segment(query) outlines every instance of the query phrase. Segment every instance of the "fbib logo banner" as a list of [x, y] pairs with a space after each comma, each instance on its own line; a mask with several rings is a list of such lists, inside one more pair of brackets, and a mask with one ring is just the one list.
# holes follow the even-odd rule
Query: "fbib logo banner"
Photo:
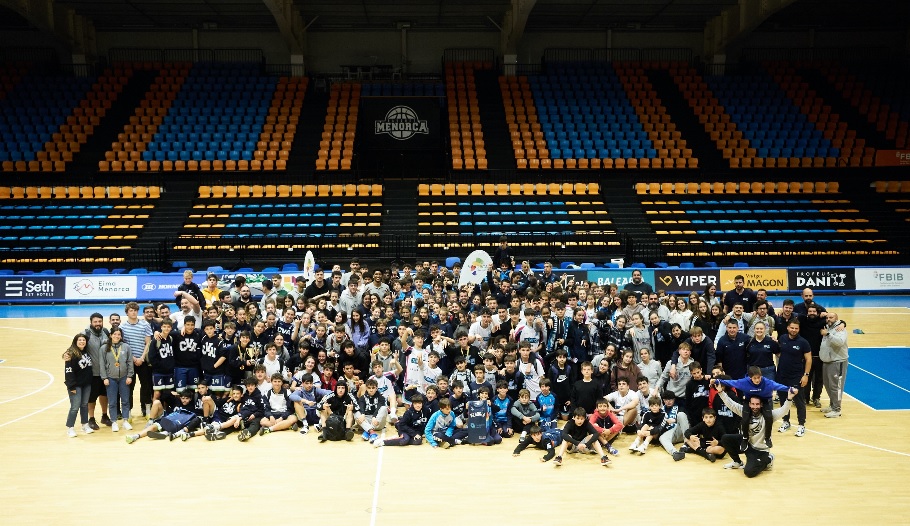
[[905, 290], [910, 288], [910, 268], [855, 268], [856, 286], [857, 290]]
[[440, 148], [440, 114], [441, 108], [440, 99], [436, 97], [368, 97], [361, 97], [361, 108], [358, 120], [359, 125], [358, 138], [364, 148], [371, 150], [427, 150]]

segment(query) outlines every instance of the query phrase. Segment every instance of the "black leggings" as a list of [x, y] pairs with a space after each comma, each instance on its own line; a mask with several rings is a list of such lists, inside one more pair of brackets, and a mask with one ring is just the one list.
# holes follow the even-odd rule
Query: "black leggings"
[[[752, 478], [756, 476], [767, 468], [771, 461], [771, 459], [768, 451], [761, 451], [753, 448], [750, 443], [745, 452], [746, 460], [744, 468], [744, 472], [747, 477]], [[733, 461], [741, 463], [739, 448], [744, 436], [739, 434], [727, 434], [722, 436], [721, 443]]]

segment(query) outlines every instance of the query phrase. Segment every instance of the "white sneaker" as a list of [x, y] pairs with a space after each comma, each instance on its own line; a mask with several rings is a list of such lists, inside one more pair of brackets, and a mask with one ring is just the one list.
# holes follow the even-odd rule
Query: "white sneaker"
[[841, 412], [832, 410], [833, 411], [827, 412], [824, 416], [827, 418], [837, 418], [841, 416]]
[[116, 421], [115, 421], [113, 422], [112, 423], [112, 427], [111, 425], [112, 432], [117, 432], [119, 431], [119, 427]]
[[782, 421], [782, 422], [779, 428], [778, 427], [778, 432], [783, 433], [790, 429], [791, 425], [788, 421]]
[[805, 435], [806, 430], [805, 426], [801, 425], [797, 425], [797, 430], [795, 434], [796, 437], [801, 437]]
[[642, 445], [635, 449], [642, 455], [646, 454], [646, 446], [644, 445]]
[[734, 461], [729, 463], [724, 466], [725, 469], [741, 469], [744, 467], [743, 463]]
[[636, 440], [630, 445], [628, 449], [632, 451], [637, 451], [640, 443], [638, 440]]
[[774, 455], [770, 453], [769, 452], [769, 456], [770, 460], [768, 466], [764, 469], [769, 470], [773, 468], [774, 459]]
[[68, 427], [67, 430], [67, 436], [70, 438], [76, 438], [77, 436], [77, 434], [74, 428], [72, 427]]
[[129, 420], [123, 420], [122, 424], [122, 428], [125, 430], [132, 430], [133, 428]]
[[826, 406], [828, 407], [823, 408], [820, 410], [821, 412], [826, 414], [834, 411], [834, 409], [830, 406]]
[[82, 426], [82, 429], [85, 434], [90, 434], [94, 433], [94, 430], [89, 426], [91, 425], [87, 423]]

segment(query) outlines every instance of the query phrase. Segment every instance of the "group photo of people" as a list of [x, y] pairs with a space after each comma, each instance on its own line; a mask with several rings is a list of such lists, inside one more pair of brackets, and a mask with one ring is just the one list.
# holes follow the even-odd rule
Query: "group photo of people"
[[817, 302], [810, 288], [798, 300], [770, 298], [765, 290], [745, 288], [743, 276], [736, 276], [732, 290], [722, 291], [715, 285], [678, 295], [654, 288], [634, 269], [627, 283], [600, 285], [553, 272], [553, 261], [535, 271], [503, 241], [479, 282], [460, 286], [461, 265], [448, 268], [432, 260], [371, 269], [358, 259], [294, 279], [289, 291], [278, 274], [260, 283], [261, 296], [255, 297], [242, 274], [223, 291], [214, 273], [200, 287], [187, 269], [172, 302], [126, 303], [120, 312], [95, 312], [62, 355], [69, 401], [65, 432], [70, 438], [102, 432], [121, 433], [128, 445], [140, 440], [270, 440], [266, 435], [283, 432], [315, 435], [318, 441], [363, 441], [375, 448], [417, 446], [445, 449], [468, 445], [497, 446], [506, 441], [516, 457], [529, 448], [542, 451], [541, 460], [560, 467], [573, 454], [593, 454], [606, 467], [623, 457], [663, 451], [672, 463], [694, 456], [753, 477], [774, 467], [773, 441], [804, 437], [810, 419], [841, 417], [848, 354], [846, 322]]

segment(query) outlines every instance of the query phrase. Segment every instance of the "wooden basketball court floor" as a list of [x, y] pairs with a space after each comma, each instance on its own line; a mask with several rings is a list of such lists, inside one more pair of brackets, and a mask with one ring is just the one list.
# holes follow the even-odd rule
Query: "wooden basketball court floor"
[[[0, 449], [2, 453], [0, 507], [8, 520], [23, 523], [108, 524], [130, 522], [185, 524], [207, 521], [227, 524], [311, 521], [355, 525], [378, 525], [475, 520], [505, 525], [576, 522], [583, 519], [654, 524], [763, 520], [835, 524], [907, 524], [910, 501], [910, 404], [899, 401], [910, 394], [910, 351], [906, 348], [875, 372], [849, 369], [847, 391], [868, 372], [864, 389], [886, 389], [903, 409], [877, 410], [849, 395], [840, 419], [827, 419], [810, 407], [805, 438], [774, 432], [775, 468], [749, 480], [739, 471], [722, 469], [726, 458], [712, 464], [694, 455], [675, 463], [661, 448], [652, 446], [646, 456], [632, 456], [627, 449], [632, 437], [621, 437], [616, 444], [620, 452], [609, 467], [601, 467], [596, 456], [567, 455], [563, 467], [540, 463], [541, 451], [530, 449], [513, 459], [514, 438], [494, 447], [462, 446], [447, 450], [417, 447], [375, 449], [361, 441], [318, 444], [315, 434], [281, 432], [239, 443], [234, 435], [216, 443], [197, 438], [184, 443], [144, 439], [127, 446], [123, 431], [114, 434], [106, 427], [89, 436], [67, 439], [64, 424], [67, 407], [60, 355], [76, 333], [86, 327], [90, 312], [122, 312], [122, 306], [0, 307]], [[821, 297], [817, 300], [849, 322], [851, 352], [860, 355], [862, 348], [910, 347], [910, 297]], [[143, 418], [135, 417], [135, 427], [142, 428]]]

